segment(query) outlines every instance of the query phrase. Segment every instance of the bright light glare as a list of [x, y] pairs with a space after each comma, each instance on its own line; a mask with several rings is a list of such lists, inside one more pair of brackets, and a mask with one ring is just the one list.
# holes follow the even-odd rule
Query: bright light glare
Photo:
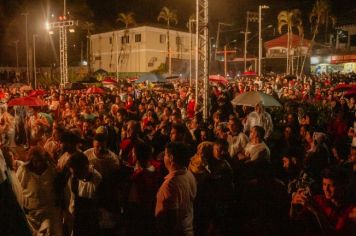
[[54, 33], [51, 29], [49, 32], [50, 35], [53, 35]]
[[76, 32], [75, 31], [75, 29], [73, 28], [69, 28], [69, 32], [72, 33]]
[[50, 30], [50, 26], [49, 22], [46, 22], [45, 25], [46, 30], [49, 31]]

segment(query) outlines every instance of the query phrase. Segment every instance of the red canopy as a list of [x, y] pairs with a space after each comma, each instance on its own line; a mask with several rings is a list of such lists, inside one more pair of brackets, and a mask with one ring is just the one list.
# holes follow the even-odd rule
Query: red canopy
[[13, 99], [8, 102], [8, 106], [31, 106], [29, 107], [36, 106], [47, 106], [47, 103], [39, 98], [26, 96], [27, 97], [22, 97]]
[[[281, 47], [285, 47], [286, 48], [288, 44], [288, 35], [286, 32], [286, 34], [271, 40], [264, 43], [265, 48]], [[291, 45], [292, 48], [302, 46], [306, 46], [306, 47], [310, 46], [311, 42], [310, 40], [304, 39], [298, 35], [292, 34], [290, 35]]]
[[102, 83], [112, 84], [116, 84], [118, 82], [110, 77], [106, 77], [103, 81], [102, 79]]
[[30, 91], [32, 92], [28, 95], [31, 96], [41, 96], [47, 94], [47, 91], [40, 89], [36, 90]]
[[103, 94], [105, 91], [103, 89], [96, 87], [90, 87], [92, 88], [88, 88], [86, 92], [88, 94]]
[[245, 76], [255, 76], [256, 74], [256, 72], [252, 71], [246, 71], [242, 74]]
[[220, 75], [210, 75], [209, 77], [209, 81], [219, 83], [225, 84], [229, 83], [227, 79], [224, 77]]
[[334, 89], [334, 91], [343, 91], [348, 90], [352, 87], [351, 86], [350, 84], [340, 83], [342, 84], [338, 84]]

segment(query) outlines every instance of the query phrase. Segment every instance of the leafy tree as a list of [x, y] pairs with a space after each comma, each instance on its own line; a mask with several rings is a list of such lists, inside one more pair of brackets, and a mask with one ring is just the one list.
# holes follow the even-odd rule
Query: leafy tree
[[329, 20], [331, 21], [333, 27], [334, 25], [335, 27], [336, 19], [334, 16], [330, 15], [331, 8], [329, 3], [328, 0], [316, 0], [316, 1], [311, 12], [309, 16], [309, 21], [311, 25], [312, 36], [311, 45], [310, 45], [306, 54], [304, 57], [301, 69], [300, 76], [303, 74], [303, 71], [306, 59], [312, 49], [313, 45], [314, 45], [316, 36], [319, 32], [319, 27], [322, 25], [328, 24]]
[[172, 10], [172, 11], [166, 7], [163, 7], [159, 14], [157, 18], [157, 22], [158, 21], [162, 20], [166, 22], [167, 26], [167, 50], [169, 65], [169, 71], [168, 69], [170, 76], [172, 73], [172, 62], [170, 44], [170, 39], [169, 34], [171, 23], [176, 25], [178, 22], [178, 18], [175, 10]]
[[303, 35], [303, 29], [301, 17], [301, 13], [299, 9], [294, 9], [290, 11], [281, 11], [278, 15], [277, 20], [278, 18], [278, 31], [281, 35], [282, 31], [282, 27], [287, 27], [287, 62], [286, 73], [289, 74], [294, 71], [293, 70], [293, 56], [291, 59], [291, 48], [293, 40], [292, 38], [293, 36], [293, 30], [294, 26], [297, 30], [299, 36]]

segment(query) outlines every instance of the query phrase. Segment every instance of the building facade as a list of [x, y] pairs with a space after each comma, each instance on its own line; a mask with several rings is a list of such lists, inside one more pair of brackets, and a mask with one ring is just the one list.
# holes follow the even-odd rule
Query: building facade
[[[168, 52], [167, 48], [168, 36], [168, 29], [150, 26], [141, 26], [137, 27], [92, 35], [90, 36], [91, 50], [91, 67], [94, 72], [100, 68], [112, 73], [135, 73], [139, 74], [156, 70], [163, 65], [168, 63]], [[188, 32], [179, 31], [170, 29], [169, 34], [170, 52], [172, 60], [172, 73], [186, 73], [189, 68], [190, 57], [194, 58], [193, 52], [195, 47], [195, 35]]]

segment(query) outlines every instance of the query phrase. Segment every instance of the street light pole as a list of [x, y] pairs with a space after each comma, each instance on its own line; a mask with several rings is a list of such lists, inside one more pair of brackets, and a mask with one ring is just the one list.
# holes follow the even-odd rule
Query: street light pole
[[18, 46], [19, 40], [15, 40], [17, 41], [14, 41], [15, 45], [16, 61], [16, 77], [17, 75], [19, 71], [18, 72], [19, 68], [19, 63], [18, 50]]
[[259, 5], [259, 48], [258, 65], [258, 76], [261, 76], [261, 67], [262, 51], [262, 15], [262, 9], [268, 9], [269, 7], [270, 6], [263, 5]]
[[36, 68], [36, 39], [37, 35], [35, 34], [33, 34], [33, 58], [34, 74], [34, 86], [36, 90], [37, 88], [37, 83]]
[[25, 32], [26, 30], [25, 34], [26, 48], [26, 71], [27, 83], [30, 84], [29, 73], [29, 52], [28, 35], [28, 14], [30, 13], [26, 12], [21, 14], [24, 16], [25, 16]]

